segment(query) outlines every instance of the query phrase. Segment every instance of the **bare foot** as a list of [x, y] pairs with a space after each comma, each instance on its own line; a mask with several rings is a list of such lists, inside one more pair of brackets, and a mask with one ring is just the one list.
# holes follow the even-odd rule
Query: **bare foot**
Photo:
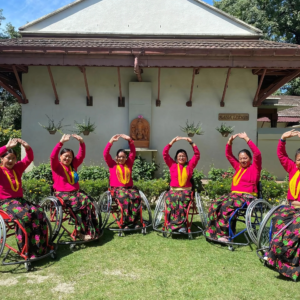
[[141, 228], [139, 227], [141, 226], [137, 224], [136, 226], [135, 224], [135, 229]]
[[220, 237], [222, 238], [218, 238], [218, 241], [223, 242], [228, 242], [229, 241], [228, 238], [224, 237]]
[[127, 226], [125, 226], [124, 229], [129, 229], [129, 227]]
[[85, 235], [81, 233], [80, 232], [79, 237], [80, 239], [84, 241], [86, 241], [91, 239], [93, 238], [89, 235]]

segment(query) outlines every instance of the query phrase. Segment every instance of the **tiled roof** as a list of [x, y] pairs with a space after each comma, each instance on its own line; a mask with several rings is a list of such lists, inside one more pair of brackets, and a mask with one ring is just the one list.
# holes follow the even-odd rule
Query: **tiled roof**
[[278, 102], [279, 105], [298, 105], [298, 106], [286, 109], [278, 112], [278, 116], [283, 117], [300, 117], [300, 96], [293, 96], [285, 95], [281, 95], [277, 97], [281, 98], [280, 99]]
[[91, 49], [95, 48], [118, 49], [130, 49], [134, 48], [143, 49], [248, 49], [246, 50], [255, 49], [270, 49], [279, 50], [283, 49], [296, 50], [300, 51], [300, 46], [295, 44], [273, 42], [262, 40], [216, 40], [194, 39], [134, 39], [96, 38], [64, 38], [31, 38], [9, 39], [4, 39], [0, 40], [0, 49], [4, 51], [6, 47], [11, 48], [25, 47], [32, 48], [86, 48]]
[[[300, 117], [278, 117], [278, 118], [277, 122], [280, 123], [298, 122], [300, 121]], [[267, 117], [263, 117], [258, 119], [257, 120], [257, 121], [266, 122], [270, 122], [270, 119]]]

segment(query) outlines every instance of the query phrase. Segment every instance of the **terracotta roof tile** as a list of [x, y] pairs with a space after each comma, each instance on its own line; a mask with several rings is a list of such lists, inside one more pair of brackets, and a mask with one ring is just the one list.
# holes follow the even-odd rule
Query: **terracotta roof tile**
[[298, 106], [286, 109], [278, 112], [278, 116], [283, 117], [300, 117], [300, 96], [293, 96], [285, 95], [281, 95], [277, 97], [281, 98], [280, 99], [278, 102], [279, 105], [298, 105]]

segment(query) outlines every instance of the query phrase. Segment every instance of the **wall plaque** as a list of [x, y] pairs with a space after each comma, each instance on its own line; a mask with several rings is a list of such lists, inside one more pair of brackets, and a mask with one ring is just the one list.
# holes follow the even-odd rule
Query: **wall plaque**
[[247, 113], [219, 113], [218, 120], [223, 121], [248, 121], [249, 119], [249, 114]]

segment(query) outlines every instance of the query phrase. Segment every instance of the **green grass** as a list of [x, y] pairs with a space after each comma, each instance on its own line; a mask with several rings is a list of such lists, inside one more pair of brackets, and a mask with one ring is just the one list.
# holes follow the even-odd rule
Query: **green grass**
[[34, 263], [34, 270], [27, 273], [23, 265], [17, 266], [0, 266], [0, 287], [1, 299], [128, 299], [272, 299], [299, 299], [299, 284], [285, 278], [270, 268], [264, 267], [250, 247], [241, 247], [232, 252], [227, 250], [227, 247], [208, 243], [202, 235], [193, 240], [179, 237], [173, 238], [163, 238], [151, 230], [146, 236], [136, 233], [120, 237], [112, 232], [106, 230], [104, 235], [100, 241], [90, 243], [72, 252], [68, 246], [62, 246], [58, 249], [57, 260], [47, 259]]

